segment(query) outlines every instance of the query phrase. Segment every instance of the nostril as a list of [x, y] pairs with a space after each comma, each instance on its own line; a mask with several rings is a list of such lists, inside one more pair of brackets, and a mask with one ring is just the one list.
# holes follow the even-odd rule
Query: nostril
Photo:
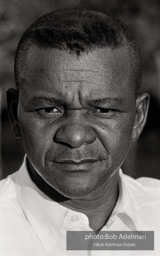
[[69, 144], [60, 140], [59, 141], [55, 138], [53, 138], [53, 141], [56, 143], [61, 144], [67, 147], [72, 148], [74, 148]]

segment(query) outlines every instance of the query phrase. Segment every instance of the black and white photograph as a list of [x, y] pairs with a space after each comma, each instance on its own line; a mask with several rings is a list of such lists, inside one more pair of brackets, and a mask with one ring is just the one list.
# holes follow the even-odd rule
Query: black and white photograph
[[160, 2], [156, 0], [129, 1], [123, 0], [45, 0], [0, 0], [0, 158], [0, 256], [160, 256], [160, 62]]

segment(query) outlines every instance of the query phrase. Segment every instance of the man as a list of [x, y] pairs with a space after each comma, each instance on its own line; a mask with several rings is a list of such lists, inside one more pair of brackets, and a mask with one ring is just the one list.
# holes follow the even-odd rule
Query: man
[[[155, 230], [155, 241], [157, 242], [160, 223], [156, 218], [160, 212], [160, 184], [158, 180], [144, 178], [137, 181], [123, 174], [120, 168], [125, 159], [132, 141], [138, 140], [146, 121], [149, 103], [149, 95], [145, 93], [140, 93], [141, 73], [141, 59], [136, 41], [124, 24], [104, 14], [95, 11], [68, 9], [47, 14], [30, 26], [23, 36], [18, 46], [15, 61], [15, 77], [17, 90], [11, 89], [7, 92], [9, 114], [15, 136], [22, 139], [26, 155], [22, 166], [19, 171], [2, 181], [0, 187], [1, 194], [0, 215], [0, 255], [111, 255], [120, 255], [120, 252], [112, 251], [66, 251], [66, 231], [114, 231]], [[155, 251], [148, 252], [151, 255], [156, 255], [159, 243], [155, 243]], [[132, 251], [132, 255], [143, 255], [142, 252]], [[122, 251], [123, 255], [131, 255], [129, 251]]]

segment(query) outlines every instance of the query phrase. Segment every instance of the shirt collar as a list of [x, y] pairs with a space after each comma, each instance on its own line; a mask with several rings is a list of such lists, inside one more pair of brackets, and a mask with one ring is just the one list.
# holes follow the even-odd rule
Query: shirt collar
[[[50, 250], [56, 242], [58, 238], [61, 234], [60, 233], [61, 228], [66, 224], [66, 217], [72, 215], [75, 211], [70, 210], [47, 197], [34, 183], [31, 179], [28, 173], [26, 163], [26, 156], [24, 161], [15, 179], [17, 194], [21, 205], [27, 218], [34, 229], [36, 233], [44, 247], [46, 251]], [[119, 198], [110, 218], [106, 225], [109, 227], [112, 223], [117, 216], [132, 230], [136, 230], [136, 226], [134, 221], [135, 215], [131, 198], [129, 196], [129, 192], [125, 183], [125, 176], [120, 169], [119, 174], [120, 179], [119, 180]], [[83, 224], [87, 224], [90, 231], [88, 219], [83, 213], [77, 213], [83, 220]]]

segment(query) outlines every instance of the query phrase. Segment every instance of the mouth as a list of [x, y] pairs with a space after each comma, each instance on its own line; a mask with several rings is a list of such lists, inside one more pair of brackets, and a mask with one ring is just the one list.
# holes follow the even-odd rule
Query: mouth
[[57, 172], [62, 172], [64, 176], [65, 175], [71, 175], [71, 177], [79, 175], [88, 175], [88, 173], [95, 172], [93, 171], [100, 169], [98, 168], [103, 168], [105, 163], [104, 164], [105, 159], [94, 158], [90, 158], [72, 159], [58, 158], [51, 161], [47, 161], [51, 163], [50, 164], [48, 163], [51, 167], [52, 168], [57, 170]]
[[99, 168], [99, 164], [101, 160], [99, 159], [92, 159], [88, 158], [90, 159], [77, 159], [79, 160], [71, 159], [56, 159], [56, 161], [54, 161], [58, 169], [65, 172], [70, 173], [79, 172], [83, 173], [83, 172], [87, 173], [89, 170], [89, 172], [96, 168], [96, 169]]
[[81, 159], [77, 160], [69, 159], [61, 159], [59, 160], [54, 161], [59, 164], [64, 164], [75, 165], [79, 165], [91, 163], [94, 163], [101, 160], [97, 159]]

